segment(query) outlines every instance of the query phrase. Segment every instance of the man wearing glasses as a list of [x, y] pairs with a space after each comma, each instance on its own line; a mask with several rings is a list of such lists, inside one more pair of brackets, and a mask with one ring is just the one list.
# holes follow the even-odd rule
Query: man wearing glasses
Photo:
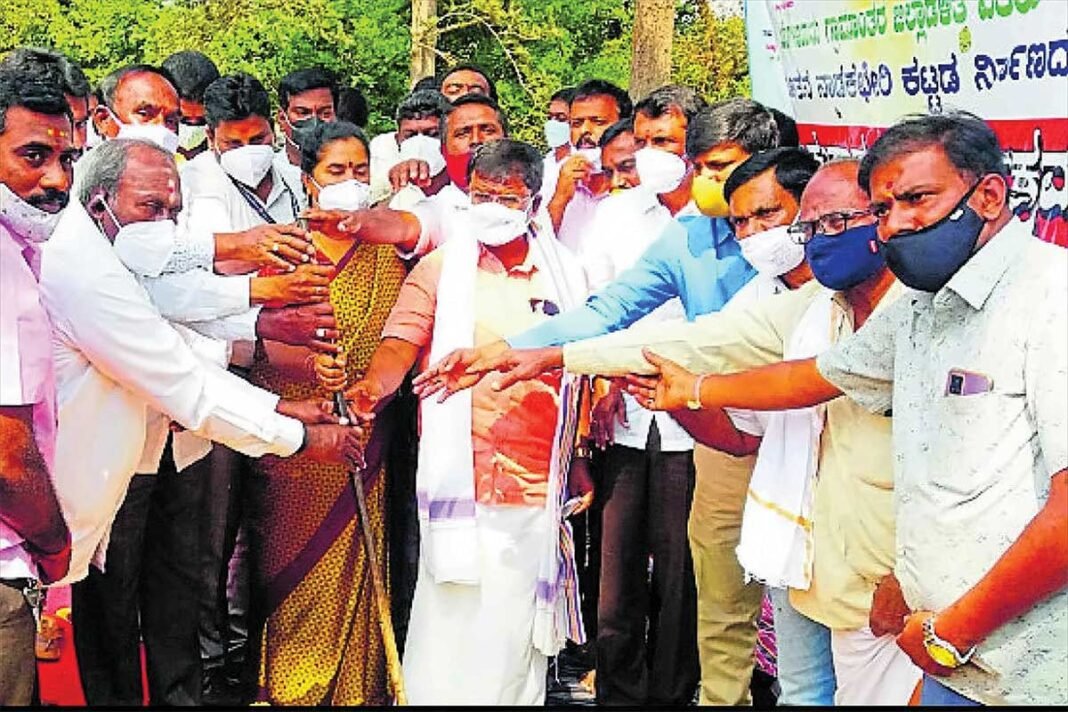
[[[811, 545], [811, 561], [784, 562], [781, 580], [795, 583], [775, 595], [781, 700], [789, 703], [906, 704], [921, 674], [894, 642], [905, 612], [893, 574], [895, 530], [889, 417], [871, 414], [846, 398], [829, 403], [814, 434], [815, 470], [799, 474], [811, 482], [810, 503], [794, 514], [809, 524], [803, 540]], [[649, 371], [643, 346], [698, 372], [724, 372], [775, 362], [817, 344], [822, 333], [834, 342], [856, 331], [871, 314], [891, 303], [901, 290], [875, 246], [875, 219], [870, 212], [868, 199], [857, 183], [858, 164], [851, 160], [825, 165], [812, 177], [801, 196], [799, 218], [786, 232], [793, 243], [803, 243], [806, 263], [824, 290], [813, 284], [684, 323], [656, 325], [655, 329], [638, 328], [563, 346], [563, 363], [570, 373], [611, 375]], [[757, 466], [787, 471], [791, 464], [773, 460], [785, 431], [770, 429], [770, 414], [706, 409], [695, 414], [685, 409], [672, 412], [705, 445], [741, 454], [759, 451]], [[778, 183], [790, 183], [788, 171], [767, 169], [740, 185], [728, 185], [731, 214], [743, 248], [750, 239], [767, 240], [781, 212], [789, 212], [789, 194], [757, 190], [761, 176], [774, 173]], [[750, 488], [739, 555], [748, 572], [773, 583], [775, 571], [763, 556], [744, 556], [749, 544], [746, 530], [760, 506], [753, 496], [756, 478]], [[781, 240], [776, 247], [751, 251], [757, 261], [774, 262], [769, 256], [790, 250]], [[757, 531], [753, 538], [770, 551], [768, 531]], [[826, 672], [814, 676], [815, 665]]]

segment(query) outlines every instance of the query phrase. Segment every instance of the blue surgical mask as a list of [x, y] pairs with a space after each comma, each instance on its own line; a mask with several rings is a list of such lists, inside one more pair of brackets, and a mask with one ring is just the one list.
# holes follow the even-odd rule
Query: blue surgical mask
[[824, 286], [837, 291], [847, 290], [867, 280], [884, 267], [885, 261], [878, 246], [877, 225], [873, 223], [850, 228], [836, 235], [817, 233], [805, 244], [805, 255], [814, 276]]
[[978, 185], [978, 181], [944, 218], [920, 230], [899, 233], [886, 242], [880, 244], [881, 250], [890, 269], [903, 284], [914, 289], [932, 293], [939, 291], [970, 258], [974, 251], [980, 233], [986, 221], [966, 204]]

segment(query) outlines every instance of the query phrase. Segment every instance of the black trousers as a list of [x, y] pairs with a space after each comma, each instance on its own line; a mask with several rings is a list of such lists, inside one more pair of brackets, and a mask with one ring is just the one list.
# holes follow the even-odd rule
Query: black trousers
[[72, 586], [72, 611], [77, 658], [86, 700], [91, 705], [142, 705], [142, 687], [139, 642], [144, 640], [150, 701], [154, 705], [196, 705], [201, 703], [201, 664], [198, 637], [198, 606], [201, 594], [199, 518], [202, 488], [207, 474], [207, 458], [179, 473], [175, 471], [169, 443], [157, 475], [135, 475], [113, 524], [103, 573], [91, 566], [88, 578]]
[[[692, 699], [700, 676], [696, 635], [696, 591], [686, 526], [693, 494], [695, 473], [692, 452], [661, 452], [659, 434], [654, 422], [645, 451], [614, 445], [607, 450], [598, 497], [602, 499], [601, 564], [598, 615], [596, 692], [598, 705], [687, 705]], [[653, 560], [651, 577], [649, 570], [650, 555]]]

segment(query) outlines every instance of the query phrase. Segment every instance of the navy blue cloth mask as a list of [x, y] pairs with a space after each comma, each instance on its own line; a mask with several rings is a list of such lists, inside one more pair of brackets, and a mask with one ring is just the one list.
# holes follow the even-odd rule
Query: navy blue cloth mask
[[972, 256], [980, 233], [986, 221], [966, 203], [978, 186], [978, 181], [945, 217], [929, 226], [920, 230], [899, 233], [880, 246], [888, 266], [898, 279], [905, 285], [917, 290], [933, 293], [939, 291]]
[[837, 291], [847, 290], [865, 281], [884, 267], [885, 261], [878, 246], [877, 227], [875, 223], [850, 228], [837, 235], [816, 234], [805, 244], [805, 255], [814, 276], [822, 285]]

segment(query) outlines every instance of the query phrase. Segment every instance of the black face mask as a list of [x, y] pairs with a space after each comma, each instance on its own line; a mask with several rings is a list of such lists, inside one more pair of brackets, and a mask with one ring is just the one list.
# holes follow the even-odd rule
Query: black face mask
[[934, 293], [944, 287], [957, 271], [971, 258], [980, 233], [986, 221], [966, 204], [978, 186], [978, 181], [944, 218], [922, 229], [899, 233], [880, 245], [888, 267], [903, 284], [917, 290]]
[[321, 126], [327, 123], [315, 116], [313, 116], [297, 121], [290, 121], [286, 115], [286, 121], [290, 126], [292, 134], [292, 138], [286, 137], [287, 142], [294, 146], [295, 148], [300, 149], [302, 144]]

